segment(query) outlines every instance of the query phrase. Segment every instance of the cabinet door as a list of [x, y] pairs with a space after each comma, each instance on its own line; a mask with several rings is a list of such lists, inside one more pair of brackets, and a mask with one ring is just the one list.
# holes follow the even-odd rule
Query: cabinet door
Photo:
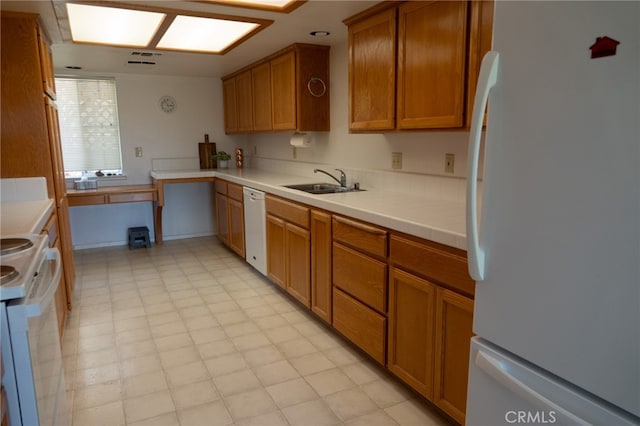
[[238, 116], [236, 96], [236, 86], [235, 79], [233, 77], [223, 81], [223, 93], [224, 115], [225, 133], [236, 133], [238, 130]]
[[266, 228], [267, 244], [267, 277], [273, 282], [283, 288], [286, 288], [286, 272], [285, 237], [285, 222], [277, 217], [267, 214], [266, 220], [267, 230]]
[[491, 50], [494, 7], [494, 0], [471, 0], [470, 7], [470, 18], [468, 68], [468, 83], [467, 104], [465, 122], [466, 126], [470, 126], [477, 83], [482, 59], [487, 52]]
[[52, 156], [54, 184], [56, 199], [56, 205], [59, 205], [60, 200], [66, 195], [66, 187], [62, 151], [59, 128], [58, 110], [55, 104], [50, 98], [45, 98], [45, 103], [47, 122], [47, 126], [49, 135], [51, 158]]
[[286, 261], [287, 280], [286, 285], [287, 291], [294, 297], [308, 308], [310, 307], [310, 232], [297, 226], [287, 223], [285, 235]]
[[434, 333], [436, 288], [434, 285], [425, 280], [421, 279], [395, 268], [391, 268], [389, 276], [388, 347], [387, 353], [388, 359], [388, 367], [391, 371], [424, 396], [431, 400], [433, 396]]
[[229, 231], [229, 244], [230, 248], [243, 258], [245, 257], [245, 245], [244, 222], [244, 212], [243, 203], [228, 197]]
[[460, 424], [464, 424], [465, 420], [470, 342], [472, 336], [473, 304], [472, 300], [448, 290], [439, 288], [436, 295], [435, 356], [434, 391], [433, 402]]
[[[62, 343], [66, 321], [68, 308], [67, 301], [67, 295], [65, 282], [64, 277], [61, 276], [58, 288], [55, 294], [55, 304], [56, 312], [58, 323], [58, 328], [61, 346]], [[61, 245], [59, 238], [54, 245], [61, 253], [62, 251]]]
[[267, 131], [272, 130], [272, 108], [271, 104], [272, 100], [271, 89], [271, 70], [269, 62], [257, 66], [251, 70], [253, 93], [253, 127], [254, 131]]
[[237, 115], [238, 131], [246, 133], [253, 131], [253, 107], [252, 84], [252, 80], [251, 71], [247, 71], [236, 76], [235, 81]]
[[326, 322], [330, 324], [332, 321], [332, 293], [331, 288], [332, 284], [331, 273], [332, 264], [331, 261], [332, 252], [331, 248], [332, 244], [331, 239], [331, 215], [320, 211], [312, 210], [311, 216], [311, 310]]
[[398, 34], [398, 70], [397, 129], [405, 129], [459, 127], [463, 125], [467, 7], [467, 1], [423, 1], [406, 3], [399, 7]]
[[216, 223], [217, 235], [218, 239], [226, 245], [229, 245], [230, 240], [229, 239], [230, 232], [229, 228], [228, 203], [228, 198], [224, 195], [217, 192], [215, 196], [216, 204], [215, 208], [216, 210]]
[[61, 246], [61, 251], [63, 262], [63, 271], [65, 279], [67, 303], [69, 311], [72, 309], [73, 294], [74, 290], [76, 277], [71, 229], [69, 215], [68, 199], [65, 196], [62, 200], [57, 210], [60, 236], [59, 239]]
[[39, 49], [43, 91], [52, 99], [56, 99], [55, 81], [53, 67], [53, 60], [50, 45], [43, 33], [41, 28], [39, 26], [38, 29]]
[[348, 32], [349, 36], [349, 127], [350, 131], [389, 130], [394, 129], [395, 105], [396, 12], [395, 8], [381, 13], [349, 26]]
[[272, 108], [273, 126], [273, 130], [295, 130], [297, 125], [296, 119], [295, 70], [295, 52], [290, 52], [270, 61], [271, 75]]

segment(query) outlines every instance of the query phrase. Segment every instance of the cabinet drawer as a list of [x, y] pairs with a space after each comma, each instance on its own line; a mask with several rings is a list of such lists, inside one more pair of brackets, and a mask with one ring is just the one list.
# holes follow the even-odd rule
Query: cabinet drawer
[[140, 202], [144, 202], [155, 201], [156, 197], [154, 192], [143, 192], [139, 193], [134, 193], [112, 194], [108, 194], [108, 203], [121, 203]]
[[456, 253], [452, 248], [450, 251], [435, 244], [423, 243], [392, 235], [390, 239], [390, 257], [391, 263], [402, 267], [408, 270], [430, 278], [440, 283], [470, 295], [475, 294], [475, 283], [468, 273], [467, 259], [462, 252]]
[[242, 186], [235, 184], [231, 183], [227, 183], [227, 193], [228, 197], [237, 201], [242, 202], [243, 202], [243, 190]]
[[387, 233], [385, 230], [360, 222], [338, 216], [334, 216], [333, 221], [333, 238], [350, 246], [380, 257], [386, 257], [387, 253]]
[[385, 263], [379, 261], [364, 255], [354, 250], [337, 243], [333, 243], [333, 284], [368, 305], [382, 313], [386, 312], [386, 283], [387, 267]]
[[266, 212], [304, 228], [309, 230], [309, 208], [301, 205], [268, 195], [266, 197]]
[[57, 218], [56, 214], [52, 214], [46, 224], [41, 233], [44, 233], [48, 235], [49, 247], [53, 247], [56, 243], [58, 238], [58, 227]]
[[106, 204], [106, 195], [82, 195], [80, 196], [76, 196], [68, 197], [69, 206], [76, 206], [95, 205]]
[[227, 192], [227, 181], [217, 180], [215, 182], [215, 191], [218, 193], [225, 194], [226, 196]]
[[386, 318], [334, 287], [333, 292], [333, 324], [336, 329], [380, 363], [385, 365], [386, 329]]

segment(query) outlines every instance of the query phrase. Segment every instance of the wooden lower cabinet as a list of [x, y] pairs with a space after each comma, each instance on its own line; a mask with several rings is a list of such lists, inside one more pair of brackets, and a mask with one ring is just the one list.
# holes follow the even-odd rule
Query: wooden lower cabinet
[[473, 300], [446, 289], [438, 288], [436, 299], [435, 341], [435, 357], [434, 390], [433, 402], [440, 408], [462, 425], [465, 421], [469, 359], [470, 347], [470, 340], [473, 335], [472, 329], [473, 315]]
[[387, 345], [388, 368], [396, 375], [428, 399], [432, 400], [433, 394], [435, 308], [437, 288], [432, 283], [395, 268], [390, 268], [389, 277], [388, 346]]
[[310, 307], [310, 254], [311, 240], [309, 231], [272, 215], [267, 215], [267, 265], [268, 277], [308, 308]]
[[334, 286], [333, 293], [333, 326], [337, 330], [381, 364], [385, 365], [386, 345], [386, 318], [382, 315], [353, 298]]
[[267, 252], [267, 265], [268, 277], [270, 280], [284, 289], [286, 288], [286, 271], [285, 226], [285, 221], [268, 213], [266, 218]]
[[332, 322], [332, 242], [331, 238], [332, 232], [332, 220], [330, 214], [322, 211], [312, 210], [310, 220], [311, 244], [311, 309], [316, 315], [329, 324]]
[[215, 197], [216, 229], [218, 239], [243, 258], [245, 257], [244, 213], [242, 190], [242, 186], [221, 180], [215, 182]]
[[215, 207], [216, 215], [216, 227], [217, 235], [218, 239], [226, 245], [229, 245], [229, 236], [230, 232], [229, 227], [228, 204], [228, 199], [226, 195], [220, 193], [216, 193], [215, 197], [216, 203]]
[[310, 305], [310, 231], [297, 226], [287, 223], [285, 229], [286, 263], [287, 277], [286, 288], [289, 293], [309, 309]]
[[229, 244], [230, 248], [243, 258], [245, 257], [245, 245], [244, 222], [244, 206], [242, 202], [229, 198], [228, 201], [229, 229]]

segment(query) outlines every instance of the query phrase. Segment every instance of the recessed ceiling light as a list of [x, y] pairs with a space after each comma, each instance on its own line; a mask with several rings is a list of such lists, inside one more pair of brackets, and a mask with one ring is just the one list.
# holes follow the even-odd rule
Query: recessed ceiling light
[[288, 13], [294, 10], [307, 1], [308, 0], [202, 0], [203, 2], [224, 4], [232, 6], [236, 6], [257, 9]]
[[323, 30], [319, 30], [317, 31], [313, 31], [309, 33], [310, 35], [318, 37], [322, 37], [329, 36], [331, 32]]
[[77, 42], [94, 43], [124, 46], [144, 47], [149, 44], [167, 14], [162, 13], [128, 9], [68, 3], [66, 4], [73, 41]]
[[217, 53], [225, 49], [259, 26], [255, 23], [179, 15], [176, 18], [157, 44], [157, 48], [164, 49], [184, 50]]

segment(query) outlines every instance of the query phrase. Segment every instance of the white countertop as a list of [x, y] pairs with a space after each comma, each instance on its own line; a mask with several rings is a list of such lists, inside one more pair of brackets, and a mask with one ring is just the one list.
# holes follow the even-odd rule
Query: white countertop
[[54, 209], [54, 203], [52, 199], [42, 199], [44, 200], [26, 201], [20, 201], [4, 202], [0, 203], [0, 234], [3, 236], [34, 233], [38, 234], [41, 232]]
[[317, 195], [283, 187], [283, 185], [311, 183], [328, 180], [319, 177], [314, 179], [310, 178], [251, 169], [217, 169], [215, 170], [194, 170], [152, 171], [151, 176], [156, 179], [173, 179], [216, 176], [241, 185], [247, 186], [312, 206], [355, 218], [395, 230], [460, 249], [466, 250], [465, 203], [430, 199], [380, 190], [366, 190], [366, 183], [361, 186], [366, 191]]

